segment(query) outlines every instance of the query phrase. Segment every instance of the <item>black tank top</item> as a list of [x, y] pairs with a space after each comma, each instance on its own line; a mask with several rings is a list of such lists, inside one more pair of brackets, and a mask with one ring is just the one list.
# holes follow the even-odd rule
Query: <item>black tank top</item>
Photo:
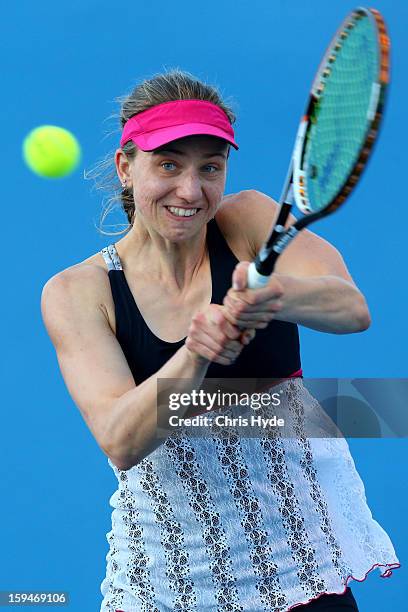
[[[100, 250], [108, 267], [108, 272], [115, 309], [116, 327], [116, 334], [137, 385], [158, 371], [175, 353], [185, 343], [185, 338], [176, 342], [167, 342], [157, 337], [146, 324], [139, 310], [128, 285], [114, 243]], [[281, 378], [301, 375], [299, 338], [297, 325], [292, 323], [272, 320], [267, 328], [257, 330], [255, 338], [242, 351], [233, 364], [226, 366], [212, 362], [207, 369], [207, 378]], [[211, 303], [222, 304], [224, 297], [231, 286], [233, 270], [239, 261], [231, 251], [214, 218], [213, 219], [207, 223], [207, 246], [209, 253], [212, 282], [212, 294]]]

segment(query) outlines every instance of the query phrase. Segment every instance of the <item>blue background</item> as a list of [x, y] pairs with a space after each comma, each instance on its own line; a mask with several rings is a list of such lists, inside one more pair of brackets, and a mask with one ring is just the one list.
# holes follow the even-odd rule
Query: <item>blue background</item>
[[[109, 498], [116, 488], [116, 479], [65, 388], [53, 349], [40, 317], [40, 296], [43, 285], [53, 274], [92, 255], [111, 241], [94, 230], [101, 210], [101, 193], [91, 191], [92, 182], [83, 179], [83, 172], [119, 145], [119, 132], [107, 137], [107, 132], [120, 126], [105, 121], [112, 112], [119, 112], [114, 98], [131, 90], [142, 79], [176, 65], [218, 86], [225, 97], [232, 97], [238, 118], [235, 128], [240, 150], [231, 152], [226, 194], [253, 187], [278, 199], [285, 175], [298, 122], [316, 66], [338, 24], [355, 5], [345, 0], [250, 0], [223, 0], [214, 3], [185, 1], [110, 3], [103, 0], [59, 3], [43, 1], [8, 3], [3, 7], [0, 31], [3, 84], [2, 110], [3, 276], [3, 413], [1, 479], [2, 483], [0, 577], [0, 590], [69, 590], [72, 611], [98, 611], [101, 599], [99, 587], [105, 573], [106, 533], [111, 528]], [[407, 377], [405, 345], [405, 230], [401, 188], [406, 172], [400, 139], [406, 125], [407, 7], [405, 0], [377, 1], [375, 5], [384, 14], [392, 40], [392, 82], [381, 137], [361, 183], [343, 209], [312, 229], [339, 248], [351, 273], [367, 299], [374, 323], [366, 333], [340, 336], [302, 329], [302, 357], [306, 377]], [[380, 579], [377, 569], [363, 583], [350, 583], [362, 611], [381, 612], [392, 598], [395, 610], [403, 610], [405, 602], [407, 539], [405, 524], [407, 512], [405, 461], [407, 457], [407, 440], [353, 440], [348, 441], [374, 517], [390, 535], [402, 566], [388, 579]], [[23, 138], [31, 129], [42, 124], [56, 124], [75, 132], [84, 151], [80, 169], [63, 180], [44, 180], [31, 173], [20, 157]]]

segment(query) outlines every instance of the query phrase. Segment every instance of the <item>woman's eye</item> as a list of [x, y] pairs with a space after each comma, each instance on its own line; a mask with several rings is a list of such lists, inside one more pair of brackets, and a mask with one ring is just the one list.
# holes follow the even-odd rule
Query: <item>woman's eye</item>
[[[210, 164], [207, 165], [203, 168], [210, 173], [213, 173], [218, 170], [218, 167], [214, 165]], [[165, 169], [169, 169], [168, 166], [176, 166], [176, 164], [172, 162], [164, 162], [160, 165]]]
[[165, 162], [161, 164], [162, 167], [167, 166], [174, 166], [176, 165], [172, 162]]

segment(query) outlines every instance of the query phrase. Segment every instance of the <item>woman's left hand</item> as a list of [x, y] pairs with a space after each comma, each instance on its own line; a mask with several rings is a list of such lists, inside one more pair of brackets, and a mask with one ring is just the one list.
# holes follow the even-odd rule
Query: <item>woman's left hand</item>
[[284, 288], [278, 279], [276, 275], [272, 275], [269, 280], [267, 286], [259, 289], [247, 289], [247, 273], [250, 262], [240, 262], [235, 268], [232, 279], [233, 285], [229, 290], [223, 301], [226, 310], [225, 315], [232, 324], [242, 328], [251, 329], [261, 329], [266, 328], [269, 323], [283, 307]]

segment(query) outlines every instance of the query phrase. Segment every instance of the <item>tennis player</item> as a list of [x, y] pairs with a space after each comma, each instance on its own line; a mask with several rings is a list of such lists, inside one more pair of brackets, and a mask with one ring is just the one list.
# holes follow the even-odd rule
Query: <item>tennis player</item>
[[[204, 378], [287, 378], [284, 410], [293, 421], [314, 402], [302, 384], [298, 325], [333, 334], [361, 332], [371, 324], [366, 303], [336, 248], [310, 231], [303, 231], [281, 255], [267, 288], [246, 290], [246, 270], [271, 229], [277, 208], [276, 201], [253, 188], [224, 196], [231, 149], [238, 150], [232, 125], [236, 117], [215, 88], [178, 69], [144, 80], [123, 102], [120, 115], [122, 135], [113, 159], [122, 188], [121, 199], [129, 224], [125, 235], [85, 260], [56, 274], [44, 285], [41, 310], [68, 389], [118, 479], [118, 488], [110, 500], [113, 509], [106, 574], [101, 585], [101, 611], [284, 611], [300, 607], [306, 610], [358, 610], [348, 582], [364, 580], [372, 569], [383, 567], [383, 578], [399, 565], [392, 543], [367, 506], [364, 489], [345, 440], [320, 439], [236, 438], [169, 436], [156, 444], [157, 378], [182, 379], [180, 390], [198, 389]], [[267, 136], [256, 112], [250, 120], [254, 142]], [[258, 163], [255, 147], [251, 163]]]

